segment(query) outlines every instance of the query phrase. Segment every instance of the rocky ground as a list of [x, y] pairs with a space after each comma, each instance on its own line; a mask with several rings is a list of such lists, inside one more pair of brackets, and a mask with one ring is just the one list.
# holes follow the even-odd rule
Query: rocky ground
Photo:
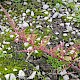
[[[80, 11], [80, 5], [79, 1], [75, 0], [46, 0], [36, 0], [38, 1], [32, 0], [24, 0], [21, 2], [16, 2], [19, 0], [14, 0], [12, 1], [5, 1], [0, 3], [3, 5], [3, 6], [11, 16], [14, 20], [19, 28], [22, 29], [29, 29], [30, 31], [31, 32], [35, 30], [39, 30], [37, 31], [41, 33], [39, 34], [42, 34], [46, 36], [50, 34], [52, 35], [52, 36], [49, 43], [48, 41], [47, 48], [53, 47], [57, 45], [61, 42], [65, 42], [65, 48], [69, 48], [67, 47], [74, 45], [76, 43], [80, 44]], [[38, 68], [38, 70], [36, 78], [33, 80], [63, 80], [63, 79], [62, 76], [58, 72], [58, 70], [53, 67], [52, 66], [52, 65], [47, 62], [48, 58], [48, 56], [45, 52], [43, 55], [37, 57], [33, 54], [28, 60], [29, 68], [29, 70], [22, 69], [24, 70], [24, 72], [28, 75], [25, 77], [30, 76], [30, 75], [33, 71], [32, 66], [34, 67], [38, 67], [36, 69]], [[0, 31], [1, 33], [5, 31], [5, 29], [7, 33], [10, 29], [10, 24], [9, 24], [7, 19], [2, 10], [1, 8], [0, 10]], [[78, 80], [80, 79], [80, 75], [79, 73], [75, 73], [73, 70], [69, 69], [68, 68], [69, 75], [69, 79], [67, 79], [65, 78], [64, 80]], [[19, 50], [22, 48], [20, 44], [17, 44], [12, 46], [16, 46], [16, 49]], [[76, 65], [75, 62], [74, 64]]]

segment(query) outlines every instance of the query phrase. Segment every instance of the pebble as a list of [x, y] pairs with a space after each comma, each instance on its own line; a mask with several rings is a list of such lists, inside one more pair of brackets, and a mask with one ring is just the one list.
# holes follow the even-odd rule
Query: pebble
[[63, 33], [63, 36], [68, 36], [67, 33]]
[[43, 9], [48, 9], [49, 7], [49, 5], [45, 4], [43, 5]]
[[30, 11], [30, 9], [28, 9], [27, 8], [26, 13], [29, 13]]
[[26, 16], [26, 13], [23, 13], [22, 15], [23, 17]]
[[31, 12], [31, 16], [34, 16], [34, 12], [32, 10]]
[[29, 26], [29, 24], [24, 21], [22, 25], [23, 28], [25, 28]]
[[56, 18], [59, 14], [58, 12], [55, 12], [52, 17], [52, 18]]
[[66, 26], [67, 31], [72, 31], [72, 26]]

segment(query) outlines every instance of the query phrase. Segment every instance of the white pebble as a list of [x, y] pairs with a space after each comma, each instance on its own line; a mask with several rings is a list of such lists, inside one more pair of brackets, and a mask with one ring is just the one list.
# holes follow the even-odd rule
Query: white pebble
[[20, 79], [24, 79], [25, 75], [25, 73], [21, 70], [19, 70], [19, 72], [18, 76]]
[[15, 35], [10, 35], [10, 38], [13, 38], [14, 36]]
[[12, 73], [10, 75], [10, 80], [16, 80], [16, 76]]
[[46, 20], [50, 17], [44, 17], [44, 20]]
[[67, 33], [63, 33], [63, 36], [68, 36]]
[[6, 49], [11, 50], [11, 48], [9, 47]]
[[27, 2], [24, 2], [24, 5], [27, 5]]
[[62, 23], [59, 25], [63, 27], [64, 25], [64, 23]]
[[23, 13], [22, 15], [23, 17], [26, 16], [26, 13]]
[[27, 8], [26, 13], [29, 13], [30, 11], [30, 9], [28, 9]]
[[29, 24], [24, 21], [22, 25], [23, 28], [25, 28], [29, 26]]
[[31, 46], [26, 49], [28, 50], [32, 50], [34, 48]]
[[65, 46], [68, 47], [69, 45], [69, 43], [66, 43]]
[[78, 32], [77, 35], [80, 36], [80, 32]]
[[32, 10], [31, 12], [31, 16], [34, 16], [34, 12]]
[[60, 72], [61, 76], [65, 75], [67, 73], [66, 70], [64, 70]]
[[43, 26], [39, 25], [36, 25], [36, 28], [41, 28]]
[[7, 53], [7, 51], [3, 51], [3, 53]]
[[60, 34], [58, 33], [60, 32], [55, 32], [56, 35]]
[[27, 42], [25, 42], [24, 45], [26, 47], [30, 44]]
[[52, 18], [51, 18], [47, 21], [52, 22]]
[[49, 7], [49, 5], [45, 4], [43, 5], [43, 9], [48, 9]]
[[66, 26], [67, 31], [72, 31], [72, 27], [70, 26]]
[[68, 43], [71, 45], [72, 45], [75, 43], [73, 42]]
[[38, 53], [37, 49], [36, 51], [35, 49], [35, 53]]
[[55, 12], [52, 17], [52, 18], [56, 18], [59, 14], [58, 12]]
[[46, 14], [48, 14], [48, 11], [43, 12]]
[[63, 78], [65, 80], [69, 80], [69, 76], [68, 75], [64, 75]]
[[36, 71], [32, 71], [34, 72], [26, 79], [33, 79], [35, 77], [36, 73]]
[[71, 34], [75, 34], [77, 32], [73, 31], [72, 30]]
[[5, 76], [6, 80], [10, 80], [9, 79], [10, 74], [6, 74]]
[[14, 68], [13, 71], [17, 71], [18, 70]]

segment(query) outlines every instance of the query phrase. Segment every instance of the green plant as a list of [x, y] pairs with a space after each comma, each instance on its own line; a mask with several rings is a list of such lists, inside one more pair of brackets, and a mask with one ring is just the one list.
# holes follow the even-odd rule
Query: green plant
[[64, 62], [62, 61], [60, 61], [56, 58], [54, 58], [50, 56], [48, 56], [48, 58], [47, 62], [52, 65], [53, 68], [56, 69], [61, 70], [63, 68]]

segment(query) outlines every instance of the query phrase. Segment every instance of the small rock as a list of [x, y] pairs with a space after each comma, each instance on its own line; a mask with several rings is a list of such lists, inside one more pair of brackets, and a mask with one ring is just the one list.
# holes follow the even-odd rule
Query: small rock
[[16, 76], [12, 73], [10, 75], [10, 80], [16, 80]]
[[49, 7], [49, 5], [45, 4], [43, 5], [43, 9], [48, 9]]
[[56, 18], [59, 14], [58, 12], [55, 12], [52, 17], [52, 18]]
[[30, 9], [28, 9], [27, 8], [26, 13], [29, 13], [30, 11]]
[[26, 16], [26, 13], [23, 13], [22, 15], [23, 17]]
[[31, 16], [34, 16], [34, 12], [32, 10], [31, 12]]

